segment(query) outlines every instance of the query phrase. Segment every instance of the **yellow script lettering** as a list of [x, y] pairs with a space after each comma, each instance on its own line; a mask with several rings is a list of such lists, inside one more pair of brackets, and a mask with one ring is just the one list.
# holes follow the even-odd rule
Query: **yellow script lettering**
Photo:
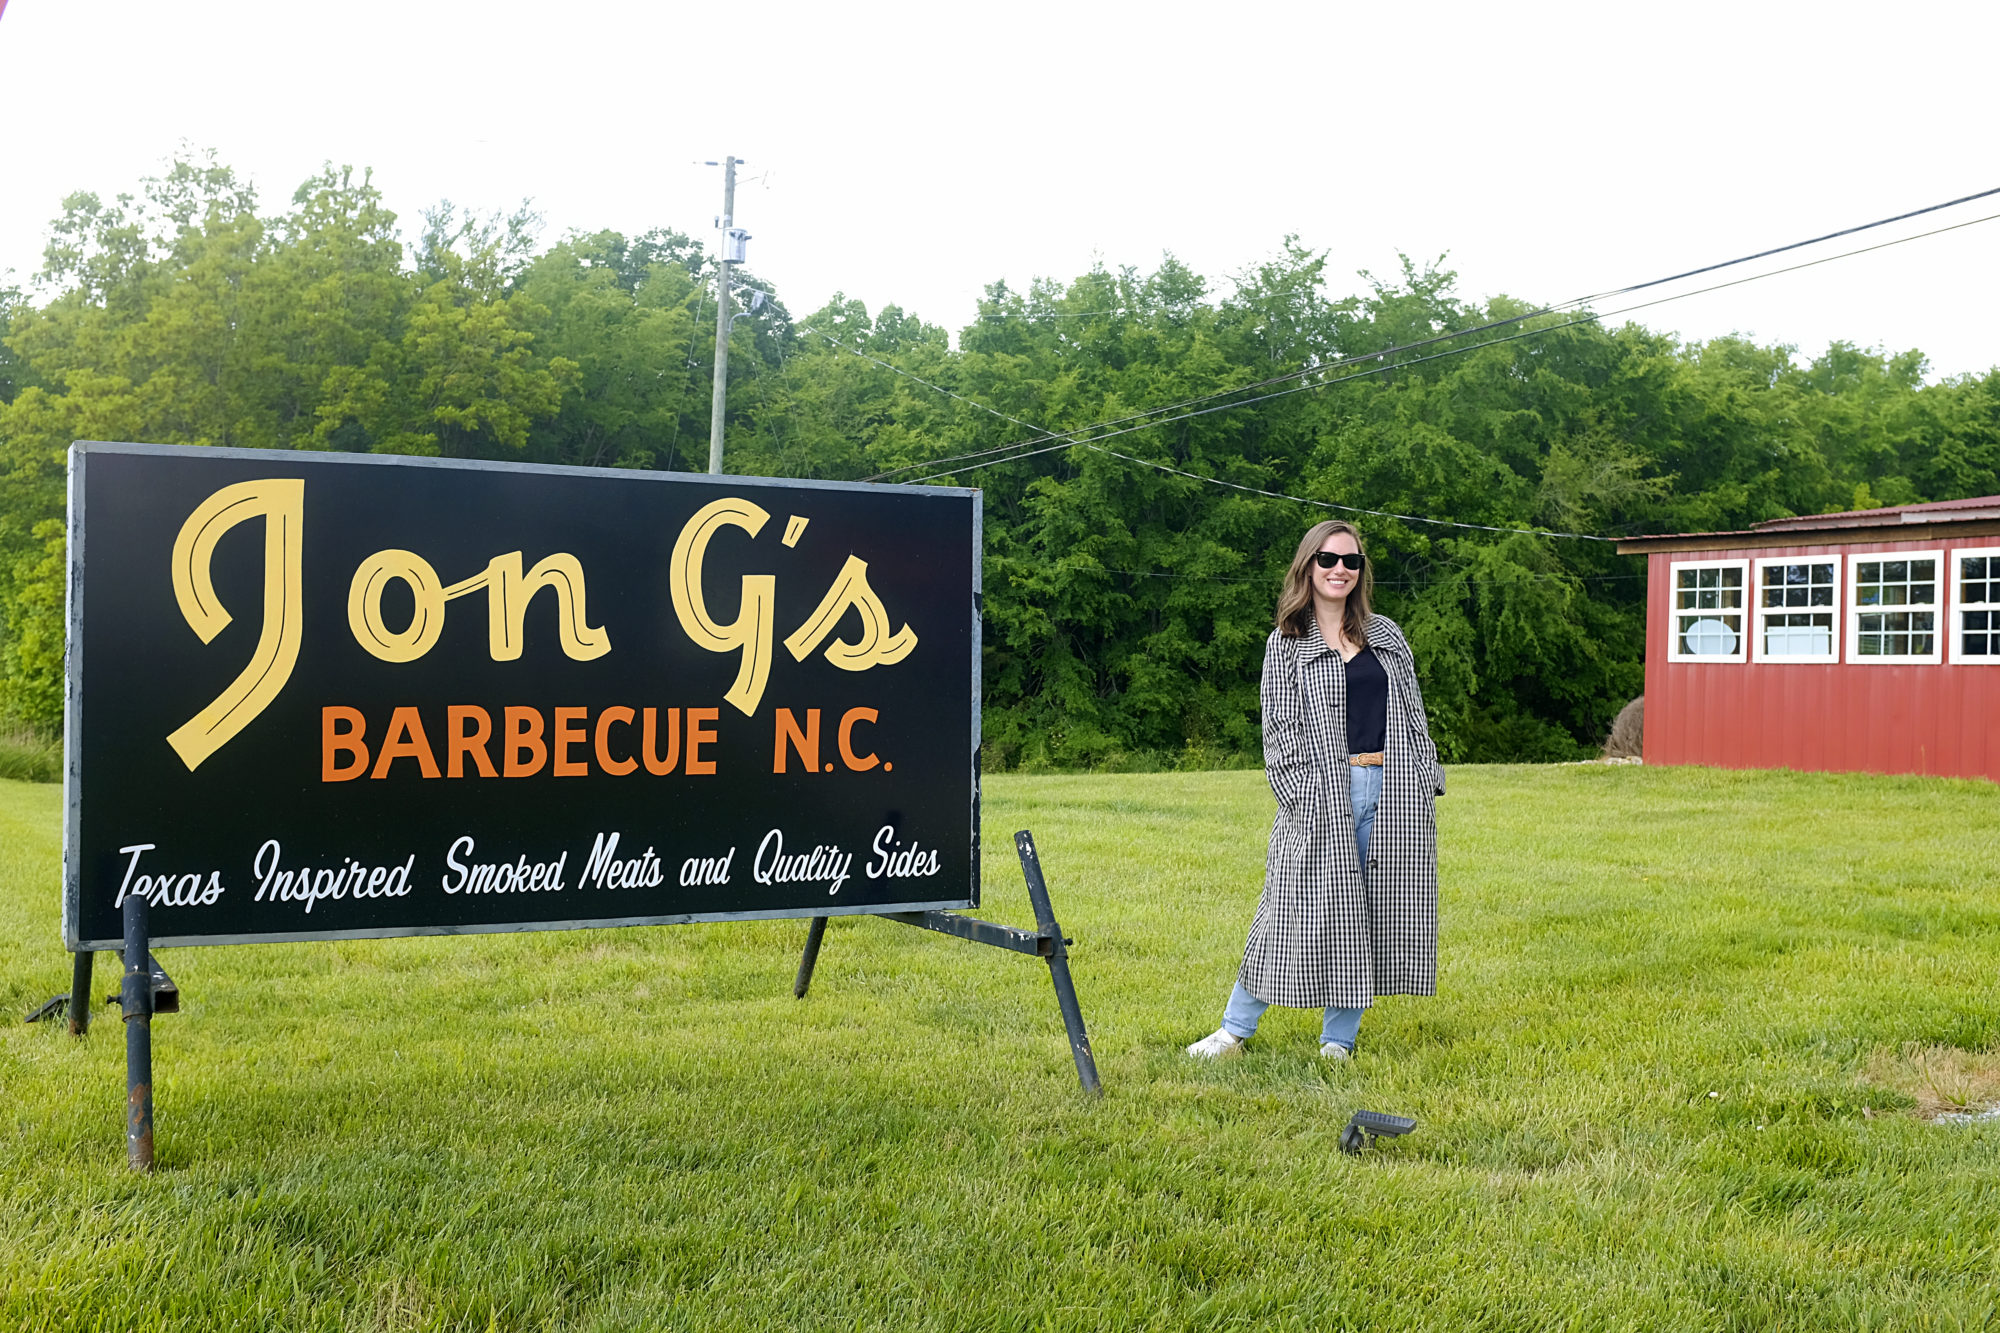
[[496, 556], [483, 572], [444, 590], [447, 601], [483, 587], [488, 591], [489, 652], [494, 661], [518, 660], [523, 652], [525, 615], [532, 600], [543, 588], [554, 588], [558, 601], [558, 632], [564, 653], [573, 660], [590, 661], [610, 651], [609, 637], [603, 628], [588, 626], [584, 571], [574, 554], [556, 553], [544, 558], [523, 576], [521, 551]]
[[182, 525], [171, 555], [172, 582], [181, 613], [204, 644], [211, 642], [233, 619], [217, 598], [210, 575], [214, 551], [221, 537], [239, 523], [259, 516], [265, 519], [263, 623], [250, 663], [213, 702], [166, 739], [191, 772], [264, 710], [287, 683], [296, 663], [301, 640], [303, 478], [254, 480], [221, 488], [199, 506]]
[[[558, 602], [558, 632], [563, 652], [573, 660], [590, 661], [611, 651], [607, 631], [587, 624], [587, 600], [583, 569], [575, 555], [552, 553], [523, 575], [520, 550], [494, 557], [483, 572], [447, 587], [425, 559], [406, 550], [385, 550], [372, 555], [358, 568], [349, 587], [348, 618], [355, 640], [368, 652], [386, 662], [409, 662], [421, 657], [434, 646], [444, 627], [445, 603], [483, 588], [488, 594], [489, 652], [494, 661], [513, 661], [522, 657], [527, 609], [542, 588], [554, 588]], [[410, 623], [401, 631], [390, 630], [382, 617], [381, 594], [390, 580], [401, 580], [410, 587], [416, 605]]]
[[730, 625], [720, 624], [709, 614], [701, 586], [702, 567], [710, 540], [722, 527], [737, 526], [756, 538], [770, 515], [751, 501], [733, 497], [715, 501], [698, 510], [680, 532], [670, 559], [670, 590], [675, 609], [685, 633], [699, 646], [711, 652], [741, 651], [739, 670], [724, 698], [746, 715], [753, 715], [767, 684], [772, 651], [775, 575], [743, 575], [739, 615]]
[[866, 579], [867, 563], [851, 555], [816, 610], [784, 643], [796, 660], [803, 661], [830, 635], [850, 608], [859, 612], [862, 623], [861, 638], [853, 644], [837, 638], [824, 654], [828, 662], [841, 669], [856, 672], [903, 661], [919, 641], [907, 624], [892, 634], [887, 610]]
[[[373, 656], [388, 662], [409, 662], [424, 656], [436, 642], [444, 627], [446, 591], [434, 568], [420, 556], [407, 550], [389, 549], [368, 557], [357, 569], [350, 584], [347, 618], [356, 641]], [[411, 589], [415, 605], [410, 623], [401, 631], [390, 631], [382, 616], [381, 598], [389, 581], [401, 580]]]

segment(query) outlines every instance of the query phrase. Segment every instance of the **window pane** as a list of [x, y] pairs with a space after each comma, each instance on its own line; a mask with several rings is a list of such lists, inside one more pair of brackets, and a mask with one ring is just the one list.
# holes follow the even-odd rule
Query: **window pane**
[[1986, 577], [1987, 561], [1985, 557], [1960, 557], [1960, 564], [1961, 576], [1969, 579], [1982, 580]]
[[1906, 604], [1908, 589], [1906, 585], [1891, 583], [1882, 586], [1880, 600], [1881, 604], [1896, 606]]
[[1928, 558], [1910, 561], [1910, 578], [1914, 581], [1936, 581], [1936, 561]]
[[1685, 616], [1681, 618], [1680, 651], [1683, 655], [1701, 656], [1730, 656], [1737, 653], [1740, 639], [1740, 626], [1732, 623], [1736, 618]]
[[1833, 589], [1829, 586], [1816, 586], [1811, 589], [1810, 604], [1816, 606], [1833, 606]]
[[1804, 622], [1808, 617], [1780, 617], [1791, 624], [1767, 626], [1764, 646], [1766, 654], [1788, 656], [1828, 656], [1832, 649], [1832, 634], [1830, 626], [1817, 626]]
[[1906, 582], [1909, 577], [1909, 562], [1905, 560], [1884, 561], [1882, 579], [1887, 582]]

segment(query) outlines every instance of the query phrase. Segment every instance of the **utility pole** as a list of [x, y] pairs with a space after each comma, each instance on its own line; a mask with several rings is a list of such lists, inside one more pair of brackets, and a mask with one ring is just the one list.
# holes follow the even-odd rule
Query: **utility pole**
[[736, 158], [728, 155], [722, 163], [724, 170], [724, 194], [723, 209], [719, 224], [721, 235], [717, 250], [716, 299], [718, 310], [715, 344], [711, 417], [709, 474], [722, 474], [727, 391], [728, 340], [731, 322], [730, 301], [733, 210]]

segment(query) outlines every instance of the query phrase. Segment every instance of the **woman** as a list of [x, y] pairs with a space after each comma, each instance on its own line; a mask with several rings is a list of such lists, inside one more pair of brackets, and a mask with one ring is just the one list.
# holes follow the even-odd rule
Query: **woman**
[[1409, 646], [1395, 623], [1371, 611], [1372, 577], [1357, 528], [1337, 519], [1310, 528], [1292, 560], [1278, 603], [1276, 628], [1267, 642], [1261, 690], [1266, 771], [1279, 808], [1270, 837], [1264, 892], [1249, 933], [1242, 966], [1218, 1031], [1186, 1048], [1190, 1056], [1211, 1059], [1239, 1052], [1269, 1004], [1325, 1008], [1320, 1054], [1342, 1060], [1353, 1053], [1362, 1013], [1378, 995], [1435, 993], [1437, 896], [1434, 796], [1444, 794], [1444, 777], [1431, 740]]

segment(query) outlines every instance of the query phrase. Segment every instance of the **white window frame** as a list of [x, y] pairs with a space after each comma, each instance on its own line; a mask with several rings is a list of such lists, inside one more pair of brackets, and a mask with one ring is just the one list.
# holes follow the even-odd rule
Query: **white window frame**
[[[1752, 660], [1758, 663], [1785, 664], [1835, 664], [1839, 663], [1845, 625], [1842, 614], [1844, 582], [1843, 555], [1836, 553], [1761, 557], [1753, 561], [1750, 596], [1753, 621]], [[1829, 564], [1833, 565], [1832, 602], [1831, 607], [1806, 607], [1807, 611], [1830, 612], [1829, 650], [1824, 654], [1787, 654], [1766, 652], [1765, 618], [1771, 614], [1793, 614], [1800, 608], [1765, 608], [1762, 603], [1765, 568], [1800, 564]]]
[[1931, 605], [1934, 616], [1949, 618], [1949, 588], [1950, 568], [1947, 562], [1947, 552], [1941, 549], [1850, 552], [1846, 558], [1848, 570], [1845, 587], [1846, 609], [1846, 662], [1851, 665], [1938, 665], [1944, 660], [1944, 647], [1950, 623], [1937, 624], [1934, 619], [1933, 649], [1929, 654], [1893, 655], [1862, 655], [1859, 651], [1860, 619], [1863, 614], [1872, 614], [1885, 608], [1860, 606], [1857, 593], [1859, 571], [1863, 563], [1933, 559], [1940, 583], [1937, 600]]
[[[2000, 665], [2000, 654], [1968, 657], [1963, 651], [1963, 637], [1960, 600], [1960, 582], [1956, 562], [1960, 556], [1983, 557], [1993, 560], [2000, 560], [2000, 547], [1967, 547], [1950, 551], [1947, 567], [1949, 571], [1950, 659], [1953, 664], [1971, 666]], [[1983, 604], [1991, 611], [2000, 612], [2000, 601]]]
[[[1669, 661], [1678, 663], [1743, 664], [1748, 660], [1748, 647], [1754, 627], [1750, 561], [1746, 558], [1676, 561], [1669, 562], [1668, 605], [1666, 610], [1667, 656]], [[1740, 611], [1741, 628], [1738, 635], [1738, 652], [1729, 655], [1685, 654], [1679, 650], [1680, 636], [1678, 622], [1677, 592], [1680, 572], [1684, 570], [1716, 569], [1735, 568], [1741, 572], [1743, 601]]]

